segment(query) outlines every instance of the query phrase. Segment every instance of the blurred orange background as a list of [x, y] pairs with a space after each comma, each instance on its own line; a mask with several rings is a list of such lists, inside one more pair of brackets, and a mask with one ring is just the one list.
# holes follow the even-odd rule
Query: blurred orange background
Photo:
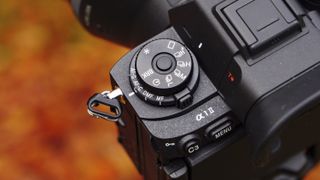
[[110, 88], [109, 83], [108, 71], [117, 60], [129, 50], [101, 39], [96, 38], [86, 32], [79, 24], [73, 14], [70, 6], [67, 1], [59, 0], [50, 1], [38, 0], [2, 0], [0, 4], [0, 122], [0, 179], [8, 180], [15, 179], [47, 179], [117, 179], [121, 180], [132, 179], [141, 179], [124, 151], [117, 141], [117, 131], [114, 124], [89, 117], [86, 111], [86, 102], [92, 93]]
[[[141, 179], [127, 155], [117, 141], [117, 132], [114, 124], [92, 118], [87, 115], [86, 108], [86, 102], [88, 98], [94, 92], [110, 88], [108, 72], [112, 66], [128, 49], [104, 40], [96, 38], [86, 32], [79, 24], [73, 14], [67, 1], [61, 0], [48, 1], [40, 0], [2, 0], [0, 4], [0, 130], [0, 179], [9, 180], [21, 179], [32, 180], [44, 179], [48, 180], [53, 179], [104, 179], [127, 180]], [[315, 169], [307, 179], [320, 179], [319, 173]]]

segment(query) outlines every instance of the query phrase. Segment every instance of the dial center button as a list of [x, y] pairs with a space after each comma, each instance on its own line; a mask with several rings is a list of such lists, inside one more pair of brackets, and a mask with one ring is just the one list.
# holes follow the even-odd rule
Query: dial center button
[[175, 58], [171, 55], [167, 53], [159, 53], [153, 60], [153, 68], [159, 73], [164, 74], [162, 73], [168, 74], [172, 72], [175, 68], [176, 64], [176, 62]]
[[171, 57], [165, 56], [160, 57], [162, 58], [157, 59], [157, 63], [156, 61], [157, 66], [160, 70], [165, 71], [169, 70], [172, 66], [173, 64], [170, 58]]

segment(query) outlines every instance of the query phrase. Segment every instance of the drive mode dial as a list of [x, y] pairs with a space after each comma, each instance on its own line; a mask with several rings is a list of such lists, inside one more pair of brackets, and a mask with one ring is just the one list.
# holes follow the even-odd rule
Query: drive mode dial
[[175, 93], [183, 89], [190, 78], [193, 66], [192, 58], [185, 46], [180, 43], [176, 41], [165, 39], [159, 39], [151, 42], [142, 48], [137, 57], [136, 63], [136, 67], [139, 79], [146, 89], [154, 93], [161, 95], [170, 95]]
[[192, 94], [196, 87], [198, 80], [199, 72], [199, 68], [194, 56], [188, 48], [181, 43], [170, 39], [158, 39], [148, 43], [140, 49], [131, 63], [130, 76], [131, 84], [137, 95], [144, 100], [153, 104], [162, 106], [177, 105], [183, 108], [192, 102]]

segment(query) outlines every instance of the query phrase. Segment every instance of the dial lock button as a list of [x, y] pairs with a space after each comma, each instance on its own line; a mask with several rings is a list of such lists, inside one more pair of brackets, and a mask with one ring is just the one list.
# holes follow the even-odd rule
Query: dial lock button
[[175, 69], [176, 64], [176, 60], [175, 59], [172, 55], [165, 53], [160, 53], [162, 54], [158, 54], [153, 60], [153, 65], [154, 63], [153, 68], [161, 74], [167, 74], [171, 73], [171, 71]]

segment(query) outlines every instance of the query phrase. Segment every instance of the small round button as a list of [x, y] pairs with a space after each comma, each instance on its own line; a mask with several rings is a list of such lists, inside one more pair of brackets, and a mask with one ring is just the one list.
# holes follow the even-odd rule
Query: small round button
[[184, 149], [187, 154], [192, 154], [199, 150], [200, 148], [198, 141], [193, 140], [193, 141], [188, 142], [185, 146], [185, 149]]
[[159, 54], [155, 57], [153, 61], [154, 61], [156, 66], [154, 66], [155, 69], [159, 71], [161, 72], [159, 73], [166, 72], [171, 69], [175, 65], [175, 61], [176, 61], [174, 57], [171, 55], [166, 53], [163, 53]]
[[166, 57], [160, 59], [158, 59], [156, 63], [158, 68], [162, 71], [166, 71], [172, 67], [172, 63], [170, 59]]
[[182, 138], [179, 143], [180, 143], [180, 147], [183, 152], [187, 154], [192, 154], [198, 151], [199, 149], [200, 151], [200, 140], [197, 135], [195, 135], [191, 134], [193, 135], [188, 135]]

